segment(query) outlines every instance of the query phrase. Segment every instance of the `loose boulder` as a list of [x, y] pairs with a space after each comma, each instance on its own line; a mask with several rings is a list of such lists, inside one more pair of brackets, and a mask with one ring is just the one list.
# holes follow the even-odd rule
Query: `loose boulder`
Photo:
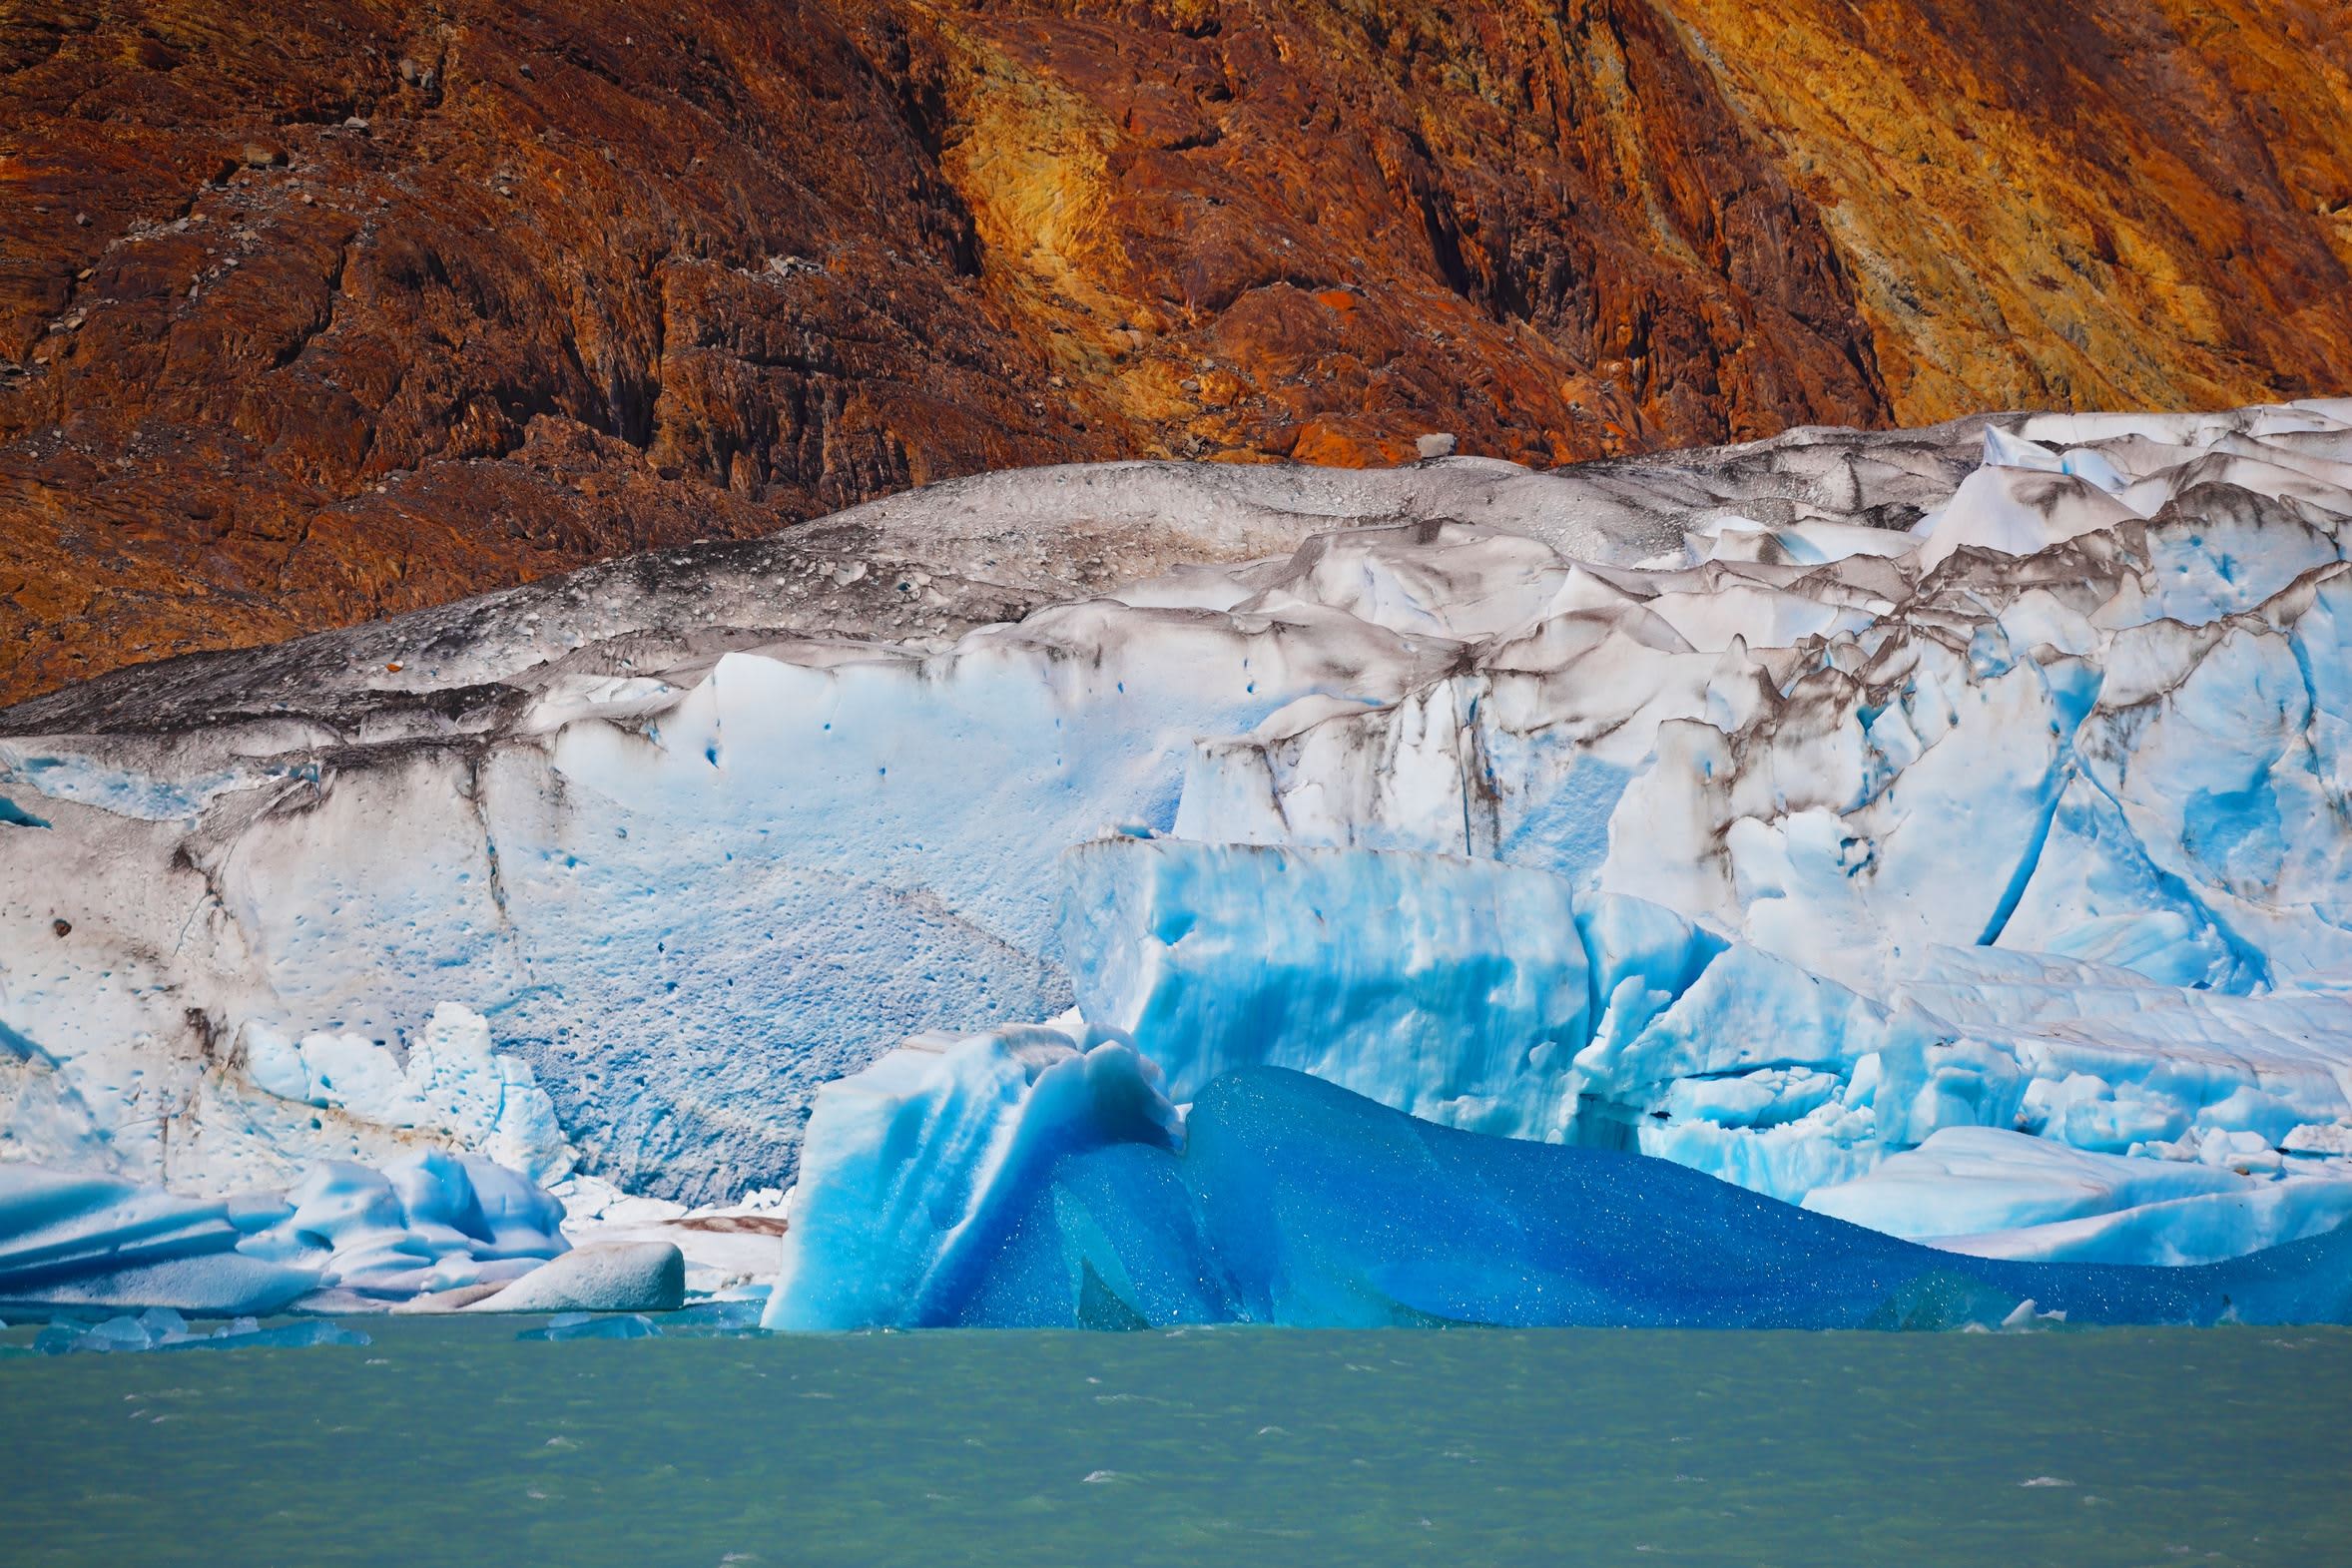
[[670, 1311], [682, 1307], [685, 1294], [685, 1261], [678, 1247], [667, 1242], [643, 1242], [578, 1248], [547, 1263], [496, 1294], [467, 1307], [467, 1310], [509, 1312], [612, 1311]]

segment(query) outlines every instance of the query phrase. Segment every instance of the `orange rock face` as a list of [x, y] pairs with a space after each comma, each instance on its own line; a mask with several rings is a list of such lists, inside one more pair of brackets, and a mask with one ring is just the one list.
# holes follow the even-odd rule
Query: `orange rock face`
[[2341, 0], [1556, 0], [1541, 6], [1482, 0], [1030, 0], [958, 7], [905, 0], [417, 5], [381, 0], [33, 4], [0, 12], [0, 701], [175, 651], [246, 644], [412, 608], [662, 542], [755, 534], [893, 489], [982, 468], [1135, 454], [1354, 464], [1409, 460], [1422, 433], [1530, 463], [1768, 433], [1796, 422], [1888, 424], [2001, 405], [2231, 404], [2352, 384], [2352, 7]]
[[1670, 0], [1682, 36], [1712, 62], [1715, 81], [1817, 210], [1854, 283], [1895, 418], [1917, 424], [1984, 407], [2213, 406], [2352, 386], [2352, 5], [2339, 0], [2107, 0], [2058, 6], [2024, 0]]

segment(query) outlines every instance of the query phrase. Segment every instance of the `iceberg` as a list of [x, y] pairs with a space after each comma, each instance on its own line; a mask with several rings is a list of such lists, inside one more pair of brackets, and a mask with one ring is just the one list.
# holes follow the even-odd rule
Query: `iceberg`
[[1259, 1320], [1307, 1323], [1454, 1322], [1643, 1326], [1945, 1327], [1997, 1325], [2027, 1300], [2075, 1323], [2341, 1322], [2352, 1309], [2352, 1234], [2340, 1233], [2205, 1267], [2174, 1269], [1966, 1260], [1772, 1201], [1668, 1161], [1627, 1153], [1483, 1138], [1409, 1119], [1302, 1076], [1264, 1071], [1232, 1075], [1196, 1104], [1187, 1125], [1187, 1181], [1201, 1199], [1204, 1226]]
[[319, 1318], [262, 1327], [253, 1316], [240, 1316], [207, 1332], [196, 1328], [170, 1308], [149, 1308], [135, 1316], [116, 1316], [86, 1327], [66, 1320], [52, 1322], [36, 1337], [31, 1353], [50, 1355], [60, 1354], [235, 1349], [266, 1347], [364, 1346], [372, 1342], [369, 1335]]
[[674, 1311], [683, 1306], [685, 1295], [685, 1260], [677, 1246], [658, 1242], [583, 1247], [571, 1250], [488, 1297], [469, 1305], [467, 1310], [514, 1312], [547, 1311]]
[[[2203, 1266], [2173, 1268], [1962, 1258], [1763, 1197], [1668, 1161], [1622, 1151], [1550, 1145], [1444, 1128], [1286, 1068], [1244, 1067], [1218, 1075], [1192, 1104], [1181, 1143], [1122, 1137], [1123, 1111], [1087, 1117], [1078, 1101], [1033, 1087], [1055, 1132], [1037, 1158], [1001, 1160], [1002, 1139], [909, 1140], [870, 1109], [877, 1095], [894, 1108], [969, 1098], [974, 1122], [1019, 1129], [1031, 1114], [1000, 1094], [1012, 1047], [982, 1039], [958, 1061], [885, 1061], [821, 1096], [796, 1212], [823, 1224], [780, 1279], [764, 1319], [770, 1327], [984, 1326], [1137, 1327], [1223, 1321], [1349, 1327], [1462, 1324], [1790, 1328], [1992, 1328], [2055, 1313], [2070, 1323], [2342, 1322], [2352, 1318], [2352, 1232], [2338, 1232]], [[848, 1294], [813, 1261], [840, 1260], [877, 1289]], [[889, 1170], [896, 1201], [879, 1215], [871, 1202], [877, 1168]]]
[[526, 1178], [481, 1157], [455, 1157], [434, 1150], [407, 1157], [380, 1171], [343, 1160], [320, 1162], [285, 1195], [276, 1221], [239, 1244], [243, 1253], [314, 1269], [321, 1288], [363, 1302], [388, 1302], [470, 1286], [516, 1280], [568, 1250], [560, 1203]]
[[315, 1289], [315, 1272], [244, 1254], [239, 1245], [258, 1218], [243, 1205], [192, 1200], [111, 1177], [0, 1163], [0, 1301], [83, 1307], [153, 1307], [222, 1315], [273, 1313]]
[[367, 1307], [459, 1287], [513, 1282], [567, 1251], [561, 1204], [526, 1178], [485, 1159], [430, 1151], [379, 1170], [339, 1160], [319, 1163], [292, 1188], [201, 1200], [115, 1177], [0, 1162], [0, 1301], [71, 1307], [159, 1307], [213, 1315], [266, 1315], [292, 1307]]

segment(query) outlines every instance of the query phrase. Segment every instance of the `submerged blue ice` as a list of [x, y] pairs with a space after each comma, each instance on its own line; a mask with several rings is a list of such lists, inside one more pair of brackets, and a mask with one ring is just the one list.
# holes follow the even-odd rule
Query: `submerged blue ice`
[[40, 1355], [261, 1348], [265, 1347], [365, 1346], [372, 1342], [367, 1334], [324, 1319], [309, 1318], [263, 1327], [253, 1316], [240, 1316], [218, 1326], [196, 1327], [171, 1308], [149, 1308], [136, 1315], [113, 1316], [93, 1325], [62, 1317], [45, 1326], [25, 1352]]

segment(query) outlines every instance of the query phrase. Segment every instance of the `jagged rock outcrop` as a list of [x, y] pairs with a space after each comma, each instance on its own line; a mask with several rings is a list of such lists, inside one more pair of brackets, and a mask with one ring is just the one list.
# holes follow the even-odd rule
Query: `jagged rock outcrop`
[[1942, 0], [1797, 0], [1765, 11], [1724, 0], [1566, 0], [1550, 6], [1226, 0], [952, 6], [901, 0], [534, 6], [57, 4], [0, 17], [0, 701], [183, 650], [244, 646], [407, 610], [645, 547], [753, 536], [881, 494], [990, 467], [1137, 454], [1369, 464], [1410, 459], [1424, 433], [1530, 464], [1768, 433], [1798, 422], [1923, 423], [1985, 405], [2215, 404], [2338, 390], [2352, 371], [2352, 8], [2334, 0], [2118, 0], [2089, 11]]

